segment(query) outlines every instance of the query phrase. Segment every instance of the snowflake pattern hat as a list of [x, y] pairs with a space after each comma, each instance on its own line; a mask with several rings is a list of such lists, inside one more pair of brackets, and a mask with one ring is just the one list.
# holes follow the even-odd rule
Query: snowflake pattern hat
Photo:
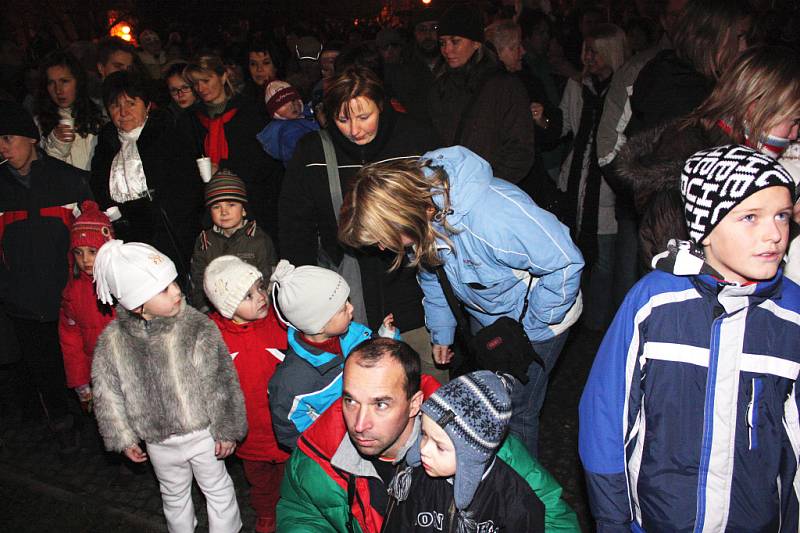
[[[505, 378], [484, 369], [461, 376], [441, 387], [423, 403], [421, 410], [444, 429], [453, 442], [456, 456], [456, 472], [454, 478], [454, 495], [456, 507], [460, 510], [465, 510], [471, 502], [482, 478], [492, 461], [505, 436], [512, 412], [509, 383]], [[406, 462], [413, 467], [421, 464], [419, 439], [406, 455]]]

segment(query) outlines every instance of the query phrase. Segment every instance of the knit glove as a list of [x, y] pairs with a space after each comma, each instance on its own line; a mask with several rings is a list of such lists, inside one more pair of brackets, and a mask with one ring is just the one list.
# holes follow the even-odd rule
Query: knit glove
[[93, 396], [92, 389], [90, 384], [84, 384], [74, 389], [77, 394], [79, 398], [81, 408], [85, 414], [90, 414], [93, 412]]

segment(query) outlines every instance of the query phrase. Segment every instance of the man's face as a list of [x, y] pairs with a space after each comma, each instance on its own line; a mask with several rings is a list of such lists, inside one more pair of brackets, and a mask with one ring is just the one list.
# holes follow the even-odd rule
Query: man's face
[[8, 159], [8, 163], [12, 168], [25, 174], [31, 163], [35, 158], [35, 146], [37, 141], [31, 138], [17, 135], [0, 135], [0, 159]]
[[435, 21], [427, 21], [419, 23], [415, 26], [414, 31], [415, 40], [419, 48], [429, 53], [433, 53], [438, 52], [438, 44], [437, 39], [438, 23]]
[[358, 352], [350, 355], [345, 365], [343, 381], [343, 411], [348, 433], [354, 445], [362, 455], [369, 457], [383, 456], [394, 459], [399, 451], [406, 443], [413, 429], [414, 420], [419, 411], [422, 400], [422, 392], [418, 391], [411, 399], [407, 397], [405, 387], [406, 378], [402, 365], [390, 356], [385, 356], [372, 367], [364, 367], [359, 364]]
[[131, 53], [119, 50], [112, 53], [109, 57], [107, 63], [98, 63], [97, 65], [98, 71], [103, 79], [115, 72], [130, 69], [133, 63], [134, 58]]

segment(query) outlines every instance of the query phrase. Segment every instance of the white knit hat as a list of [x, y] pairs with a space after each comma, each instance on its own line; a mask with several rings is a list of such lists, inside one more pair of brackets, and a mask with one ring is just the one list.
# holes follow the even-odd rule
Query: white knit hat
[[282, 319], [301, 332], [311, 335], [320, 333], [328, 322], [342, 307], [349, 297], [350, 289], [346, 281], [336, 272], [316, 266], [305, 266], [295, 267], [285, 260], [281, 260], [270, 278], [275, 284], [273, 288], [273, 301], [282, 315]]
[[225, 255], [214, 259], [205, 269], [203, 281], [203, 286], [206, 294], [210, 301], [223, 317], [231, 319], [254, 283], [263, 277], [262, 273], [255, 267], [232, 255]]
[[95, 259], [93, 273], [96, 284], [97, 297], [104, 303], [113, 304], [112, 294], [126, 310], [134, 310], [162, 291], [178, 277], [174, 263], [166, 256], [150, 245], [136, 242], [124, 243], [120, 240], [111, 240], [99, 248]]

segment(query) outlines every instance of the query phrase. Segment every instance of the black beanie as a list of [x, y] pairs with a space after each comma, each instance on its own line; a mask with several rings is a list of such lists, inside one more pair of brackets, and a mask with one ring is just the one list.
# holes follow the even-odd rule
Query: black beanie
[[484, 42], [484, 27], [482, 15], [479, 11], [471, 6], [464, 4], [457, 4], [450, 7], [442, 16], [439, 21], [438, 36], [461, 36], [477, 42]]
[[31, 116], [24, 107], [14, 102], [2, 100], [0, 103], [0, 135], [13, 135], [22, 136], [34, 139], [38, 141], [40, 138], [39, 132]]

